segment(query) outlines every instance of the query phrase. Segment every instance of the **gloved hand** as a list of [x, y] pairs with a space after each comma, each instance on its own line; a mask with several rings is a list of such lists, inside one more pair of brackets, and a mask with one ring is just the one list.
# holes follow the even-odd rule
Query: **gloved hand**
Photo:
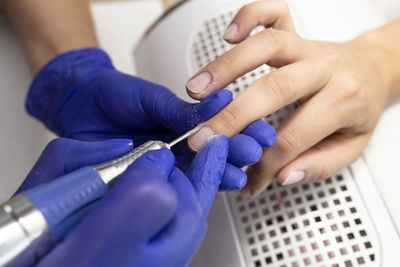
[[[228, 138], [224, 136], [215, 136], [197, 154], [187, 173], [187, 177], [178, 169], [173, 167], [175, 158], [168, 149], [149, 152], [131, 165], [111, 190], [77, 226], [42, 260], [38, 264], [38, 266], [171, 266], [185, 266], [197, 250], [204, 236], [206, 228], [206, 218], [214, 198], [222, 181], [228, 155]], [[28, 177], [33, 178], [38, 175], [44, 177], [43, 183], [52, 180], [50, 175], [60, 175], [78, 168], [85, 164], [94, 164], [109, 159], [104, 157], [105, 149], [116, 156], [129, 150], [129, 142], [122, 140], [100, 142], [93, 145], [66, 139], [58, 139], [49, 145]], [[67, 151], [62, 161], [58, 164], [63, 148]], [[80, 157], [78, 162], [73, 156], [74, 154]], [[26, 189], [30, 186], [26, 184]]]
[[[143, 156], [137, 163], [122, 174], [117, 183], [103, 199], [92, 205], [92, 209], [83, 220], [70, 231], [63, 240], [40, 261], [36, 266], [129, 266], [142, 252], [144, 247], [154, 236], [168, 225], [176, 214], [177, 202], [177, 194], [168, 182], [168, 177], [173, 167], [173, 155], [168, 151], [154, 151]], [[46, 149], [23, 185], [25, 189], [30, 187], [30, 180], [39, 176], [43, 178], [41, 184], [50, 181], [56, 177], [88, 164], [96, 164], [129, 151], [132, 147], [129, 140], [113, 140], [95, 143], [86, 143], [65, 139], [59, 139], [52, 142]]]
[[104, 141], [92, 142], [86, 142], [63, 138], [59, 138], [51, 141], [46, 147], [32, 169], [15, 194], [25, 191], [29, 189], [51, 181], [56, 178], [63, 176], [82, 167], [94, 165], [110, 160], [127, 153], [133, 149], [133, 143], [131, 140], [123, 139], [112, 139]]
[[[156, 139], [168, 142], [202, 122], [210, 118], [229, 103], [232, 99], [232, 95], [229, 91], [223, 90], [210, 95], [198, 104], [189, 104], [176, 97], [172, 92], [165, 88], [131, 76], [116, 71], [106, 53], [95, 47], [68, 52], [57, 57], [47, 64], [34, 79], [27, 98], [27, 111], [40, 120], [49, 128], [61, 136], [90, 141], [114, 138], [126, 138], [134, 140], [136, 146], [150, 140]], [[230, 164], [226, 169], [224, 182], [221, 187], [226, 190], [240, 189], [246, 182], [246, 176], [238, 167], [250, 165], [258, 161], [262, 153], [262, 147], [272, 146], [276, 140], [275, 130], [265, 122], [257, 121], [240, 134], [231, 139], [231, 150], [229, 157]], [[194, 156], [183, 142], [174, 148], [178, 168], [185, 172]]]
[[[228, 154], [229, 139], [224, 136], [216, 136], [207, 143], [196, 156], [187, 173], [187, 177], [178, 169], [173, 167], [174, 158], [171, 152], [166, 149], [151, 151], [134, 163], [100, 204], [98, 208], [67, 236], [64, 242], [59, 245], [39, 266], [137, 266], [167, 267], [186, 266], [199, 247], [204, 237], [206, 229], [206, 218], [213, 200], [222, 180]], [[134, 203], [142, 203], [135, 200], [132, 196], [135, 192], [130, 192], [134, 179], [144, 181], [152, 172], [156, 167], [156, 173], [166, 173], [165, 180], [169, 182], [177, 194], [178, 206], [174, 217], [163, 230], [148, 238], [146, 242], [138, 252], [137, 246], [137, 235], [146, 229], [143, 225], [137, 225], [138, 218], [131, 218], [132, 214], [126, 215], [127, 223], [119, 222], [111, 215], [117, 211], [122, 214], [138, 207]], [[142, 211], [144, 215], [148, 216], [160, 210], [154, 210], [147, 203]], [[121, 195], [126, 195], [126, 205], [116, 205], [116, 198], [121, 198]], [[153, 221], [151, 227], [156, 228]], [[151, 231], [145, 231], [146, 235]], [[160, 166], [162, 171], [157, 170]], [[133, 224], [128, 227], [129, 223]]]

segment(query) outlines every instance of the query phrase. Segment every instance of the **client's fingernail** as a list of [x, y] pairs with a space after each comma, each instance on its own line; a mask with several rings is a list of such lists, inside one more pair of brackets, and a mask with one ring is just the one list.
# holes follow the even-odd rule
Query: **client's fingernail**
[[301, 170], [297, 170], [290, 173], [289, 174], [285, 180], [282, 184], [283, 185], [289, 185], [297, 183], [303, 180], [305, 176], [305, 172]]
[[228, 41], [230, 41], [234, 40], [237, 34], [238, 34], [239, 26], [236, 22], [231, 23], [229, 26], [226, 30], [223, 36], [224, 39]]
[[214, 131], [209, 127], [203, 127], [201, 130], [194, 135], [190, 137], [189, 138], [188, 143], [190, 148], [194, 151], [199, 151], [200, 149], [209, 138], [215, 135]]
[[203, 92], [208, 88], [211, 83], [213, 79], [212, 75], [208, 72], [203, 72], [194, 78], [189, 81], [186, 86], [187, 86], [188, 90], [192, 92], [192, 93], [199, 94]]

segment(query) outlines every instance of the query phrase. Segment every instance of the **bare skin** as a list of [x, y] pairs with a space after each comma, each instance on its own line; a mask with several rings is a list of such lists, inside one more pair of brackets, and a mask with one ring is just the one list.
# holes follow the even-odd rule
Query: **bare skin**
[[[224, 36], [227, 41], [238, 45], [205, 67], [190, 79], [187, 85], [187, 92], [193, 99], [201, 99], [214, 91], [222, 89], [237, 78], [263, 64], [267, 64], [277, 68], [251, 85], [223, 110], [204, 124], [208, 132], [232, 136], [254, 121], [266, 116], [291, 103], [298, 101], [300, 107], [278, 128], [278, 141], [274, 147], [265, 150], [261, 161], [248, 169], [248, 183], [242, 192], [247, 196], [256, 196], [266, 188], [274, 177], [278, 177], [278, 181], [285, 185], [304, 180], [319, 180], [325, 178], [356, 160], [365, 148], [385, 107], [400, 97], [400, 19], [379, 28], [368, 32], [355, 39], [345, 43], [316, 42], [302, 39], [295, 33], [286, 2], [279, 0], [267, 0], [249, 4], [241, 9]], [[263, 25], [271, 27], [252, 37], [245, 39], [256, 25]], [[189, 140], [189, 146], [194, 141], [195, 136]], [[191, 146], [193, 150], [199, 149]]]
[[23, 44], [28, 60], [31, 69], [34, 74], [50, 60], [61, 53], [74, 49], [86, 47], [97, 47], [98, 45], [89, 8], [88, 1], [82, 0], [5, 0], [3, 2], [5, 11]]

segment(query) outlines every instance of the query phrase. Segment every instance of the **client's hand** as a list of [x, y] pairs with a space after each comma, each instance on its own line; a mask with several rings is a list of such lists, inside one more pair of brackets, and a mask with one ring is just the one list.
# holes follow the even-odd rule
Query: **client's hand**
[[[385, 106], [399, 95], [395, 90], [399, 78], [393, 79], [395, 68], [388, 52], [381, 43], [378, 32], [389, 32], [389, 27], [370, 32], [345, 43], [334, 43], [310, 41], [301, 38], [293, 32], [293, 25], [289, 16], [288, 9], [283, 1], [272, 0], [257, 2], [246, 6], [240, 10], [225, 34], [225, 39], [235, 43], [241, 43], [205, 67], [189, 80], [187, 87], [188, 94], [196, 99], [201, 99], [213, 92], [219, 90], [244, 74], [264, 64], [278, 68], [251, 85], [218, 114], [204, 124], [203, 133], [232, 135], [243, 130], [247, 125], [289, 104], [297, 101], [299, 108], [279, 127], [277, 144], [272, 148], [266, 149], [260, 162], [248, 169], [249, 181], [243, 192], [246, 196], [254, 196], [262, 192], [276, 175], [281, 184], [287, 185], [304, 180], [318, 180], [326, 177], [352, 162], [361, 154], [369, 139]], [[277, 28], [268, 28], [252, 37], [245, 39], [253, 28], [260, 24]], [[198, 136], [193, 136], [188, 142], [193, 149], [199, 148]]]

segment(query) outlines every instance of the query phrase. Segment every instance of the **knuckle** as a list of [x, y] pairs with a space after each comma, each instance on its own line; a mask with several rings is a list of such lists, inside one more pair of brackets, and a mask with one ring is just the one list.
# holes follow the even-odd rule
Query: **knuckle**
[[269, 99], [272, 95], [272, 100], [275, 101], [278, 105], [282, 103], [286, 103], [289, 99], [293, 97], [294, 93], [295, 93], [293, 85], [291, 81], [286, 74], [280, 71], [274, 71], [264, 79], [262, 79], [263, 83], [263, 87], [265, 94], [267, 94]]
[[[246, 17], [254, 18], [255, 12], [255, 5], [256, 3], [245, 4], [240, 10], [239, 13], [243, 13], [241, 14]], [[252, 15], [254, 16], [251, 16]]]
[[212, 68], [213, 66], [218, 68], [218, 71], [212, 71], [213, 73], [220, 72], [227, 73], [225, 74], [233, 73], [234, 69], [234, 59], [230, 54], [229, 52], [219, 57], [218, 57], [210, 67]]
[[299, 139], [293, 130], [289, 129], [285, 129], [282, 133], [278, 135], [278, 138], [277, 143], [281, 149], [285, 152], [292, 151], [297, 151], [300, 149], [301, 145], [301, 144]]
[[277, 53], [283, 46], [285, 41], [281, 31], [275, 29], [269, 28], [260, 32], [259, 34], [262, 40], [265, 44], [268, 49], [272, 49], [274, 53]]
[[341, 53], [334, 47], [328, 46], [326, 46], [325, 49], [323, 49], [320, 51], [322, 56], [323, 54], [326, 59], [327, 57], [328, 62], [329, 62], [335, 66], [344, 64], [345, 60], [346, 62], [346, 57]]
[[283, 14], [286, 14], [289, 10], [289, 6], [285, 0], [276, 0], [276, 1], [279, 5], [279, 7]]
[[229, 106], [224, 110], [224, 111], [219, 114], [221, 114], [221, 118], [226, 130], [228, 130], [232, 132], [236, 132], [238, 125], [242, 122], [239, 108], [233, 105]]
[[340, 93], [339, 101], [347, 101], [356, 98], [360, 96], [361, 90], [360, 86], [359, 79], [357, 78], [355, 73], [349, 73], [343, 77], [339, 83], [339, 88], [338, 89]]

